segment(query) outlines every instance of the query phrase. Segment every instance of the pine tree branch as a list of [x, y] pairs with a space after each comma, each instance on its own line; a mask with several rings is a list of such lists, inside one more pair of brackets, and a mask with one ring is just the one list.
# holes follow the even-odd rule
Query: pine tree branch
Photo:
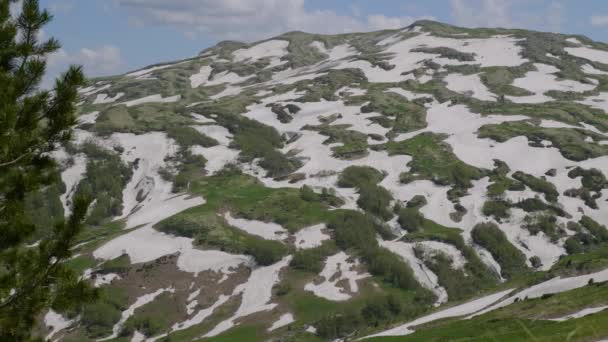
[[62, 258], [56, 258], [56, 261], [46, 268], [46, 269], [42, 275], [28, 286], [16, 292], [11, 296], [3, 303], [0, 303], [0, 309], [1, 309], [10, 305], [25, 294], [36, 288], [40, 287], [40, 285], [43, 281], [47, 279], [52, 270], [62, 261], [65, 260]]
[[3, 167], [10, 166], [17, 163], [23, 159], [24, 158], [32, 154], [34, 152], [32, 151], [30, 152], [28, 152], [10, 161], [2, 163], [0, 163], [0, 167]]

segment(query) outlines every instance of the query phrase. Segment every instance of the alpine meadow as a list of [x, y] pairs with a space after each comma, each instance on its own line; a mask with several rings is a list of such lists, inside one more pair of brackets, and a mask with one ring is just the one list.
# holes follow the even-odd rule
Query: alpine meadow
[[172, 341], [599, 341], [608, 338], [608, 63], [608, 45], [583, 36], [501, 28], [463, 28], [424, 19], [399, 29], [329, 35], [293, 31], [252, 43], [223, 41], [191, 58], [152, 65], [120, 75], [86, 79], [80, 67], [69, 67], [48, 91], [41, 88], [47, 57], [60, 48], [56, 39], [42, 39], [40, 32], [53, 17], [34, 0], [23, 0], [18, 15], [9, 9], [16, 1], [0, 0], [0, 341]]

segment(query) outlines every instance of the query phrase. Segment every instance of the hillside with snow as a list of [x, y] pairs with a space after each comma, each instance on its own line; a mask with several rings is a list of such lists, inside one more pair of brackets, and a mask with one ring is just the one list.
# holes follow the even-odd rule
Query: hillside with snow
[[579, 36], [506, 29], [467, 29], [421, 20], [404, 29], [337, 35], [322, 35], [293, 32], [251, 44], [226, 41], [184, 60], [150, 66], [126, 74], [96, 79], [80, 91], [79, 116], [73, 139], [54, 155], [61, 168], [61, 182], [32, 198], [37, 223], [70, 213], [71, 198], [82, 192], [97, 198], [89, 210], [86, 229], [69, 263], [101, 290], [101, 300], [76, 312], [48, 312], [39, 322], [39, 335], [53, 341], [270, 341], [321, 341], [398, 336], [420, 340], [487, 336], [515, 340], [530, 338], [523, 330], [545, 340], [599, 340], [607, 337], [608, 303], [608, 86], [608, 45]]

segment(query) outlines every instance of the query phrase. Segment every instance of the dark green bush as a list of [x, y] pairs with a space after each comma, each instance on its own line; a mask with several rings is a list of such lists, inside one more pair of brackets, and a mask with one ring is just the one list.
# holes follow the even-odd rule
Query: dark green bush
[[184, 150], [192, 146], [199, 145], [205, 147], [211, 147], [217, 145], [218, 143], [216, 140], [205, 135], [194, 128], [189, 126], [171, 126], [165, 129], [168, 137], [174, 139], [180, 147]]
[[480, 223], [473, 228], [471, 235], [475, 243], [487, 249], [501, 266], [501, 272], [504, 278], [510, 278], [527, 269], [526, 264], [526, 259], [525, 255], [509, 242], [506, 236], [495, 223]]
[[482, 209], [482, 213], [486, 216], [493, 216], [498, 222], [502, 219], [508, 218], [510, 215], [510, 204], [503, 200], [489, 200], [484, 203]]
[[339, 187], [344, 187], [349, 188], [360, 187], [366, 185], [376, 184], [382, 181], [384, 177], [382, 173], [374, 168], [365, 166], [349, 166], [341, 172], [340, 176], [337, 183]]

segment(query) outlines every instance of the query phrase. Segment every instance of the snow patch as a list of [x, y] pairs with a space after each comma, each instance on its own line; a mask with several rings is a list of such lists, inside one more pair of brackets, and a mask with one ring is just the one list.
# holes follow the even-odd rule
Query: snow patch
[[587, 59], [595, 62], [599, 62], [604, 64], [608, 64], [608, 51], [600, 50], [585, 46], [581, 47], [565, 48], [564, 50], [568, 53], [574, 56]]
[[96, 111], [78, 116], [77, 120], [78, 124], [82, 125], [83, 124], [94, 124], [100, 114], [100, 112], [99, 111]]
[[473, 97], [483, 101], [496, 101], [496, 95], [490, 92], [487, 88], [481, 81], [479, 74], [467, 75], [453, 73], [448, 75], [443, 79], [447, 84], [447, 88], [453, 91], [464, 94], [471, 93]]
[[521, 97], [513, 96], [507, 96], [508, 99], [517, 103], [537, 103], [550, 101], [554, 101], [554, 99], [543, 94], [549, 90], [582, 92], [594, 89], [596, 85], [586, 84], [571, 80], [558, 80], [554, 73], [560, 71], [555, 66], [539, 63], [534, 64], [538, 71], [530, 71], [526, 73], [524, 77], [515, 79], [512, 85], [527, 90], [535, 94], [534, 95]]
[[156, 95], [152, 95], [141, 98], [120, 103], [125, 105], [128, 107], [130, 107], [147, 103], [170, 103], [178, 101], [181, 99], [181, 95], [177, 95], [165, 98], [163, 98], [161, 94], [154, 94]]
[[576, 101], [578, 102], [589, 106], [595, 108], [602, 110], [606, 113], [608, 113], [608, 92], [600, 92], [599, 95], [587, 97], [585, 100], [581, 101]]
[[46, 326], [52, 330], [46, 335], [46, 340], [51, 340], [52, 337], [59, 332], [71, 326], [78, 319], [69, 320], [65, 319], [62, 315], [50, 309], [44, 317], [44, 322]]
[[263, 58], [273, 57], [278, 58], [283, 56], [288, 53], [287, 48], [289, 46], [289, 42], [284, 40], [275, 40], [277, 39], [264, 42], [245, 49], [239, 49], [233, 52], [234, 60], [235, 62], [239, 62], [248, 61], [253, 62]]
[[348, 281], [350, 292], [354, 293], [358, 292], [358, 285], [356, 281], [369, 277], [369, 274], [360, 274], [355, 270], [359, 264], [358, 260], [351, 262], [347, 261], [350, 257], [344, 252], [340, 252], [327, 258], [324, 268], [320, 274], [323, 280], [320, 284], [310, 283], [306, 284], [304, 288], [307, 291], [313, 292], [316, 296], [335, 301], [343, 301], [352, 297], [342, 288], [337, 286], [337, 283], [344, 280]]
[[608, 72], [597, 69], [591, 65], [589, 64], [584, 64], [581, 69], [584, 73], [596, 75], [608, 75]]
[[93, 102], [93, 104], [103, 104], [112, 103], [116, 101], [125, 95], [125, 93], [121, 92], [120, 92], [115, 95], [116, 96], [110, 97], [106, 94], [105, 93], [99, 94], [97, 96]]
[[288, 325], [294, 322], [295, 320], [292, 314], [291, 313], [288, 313], [281, 315], [279, 319], [272, 324], [270, 328], [267, 328], [269, 332]]
[[254, 220], [250, 220], [232, 217], [228, 211], [224, 216], [228, 224], [246, 232], [253, 235], [259, 236], [265, 239], [270, 240], [283, 240], [287, 237], [288, 231], [281, 226], [275, 223], [269, 223], [261, 221]]
[[326, 228], [325, 224], [320, 224], [300, 229], [294, 234], [295, 238], [295, 245], [297, 249], [303, 249], [314, 248], [322, 245], [323, 241], [330, 239], [330, 236], [322, 231]]
[[97, 275], [95, 278], [94, 285], [95, 287], [99, 287], [104, 285], [111, 284], [114, 280], [118, 279], [122, 279], [121, 278], [118, 274], [114, 273], [108, 273], [110, 274]]

